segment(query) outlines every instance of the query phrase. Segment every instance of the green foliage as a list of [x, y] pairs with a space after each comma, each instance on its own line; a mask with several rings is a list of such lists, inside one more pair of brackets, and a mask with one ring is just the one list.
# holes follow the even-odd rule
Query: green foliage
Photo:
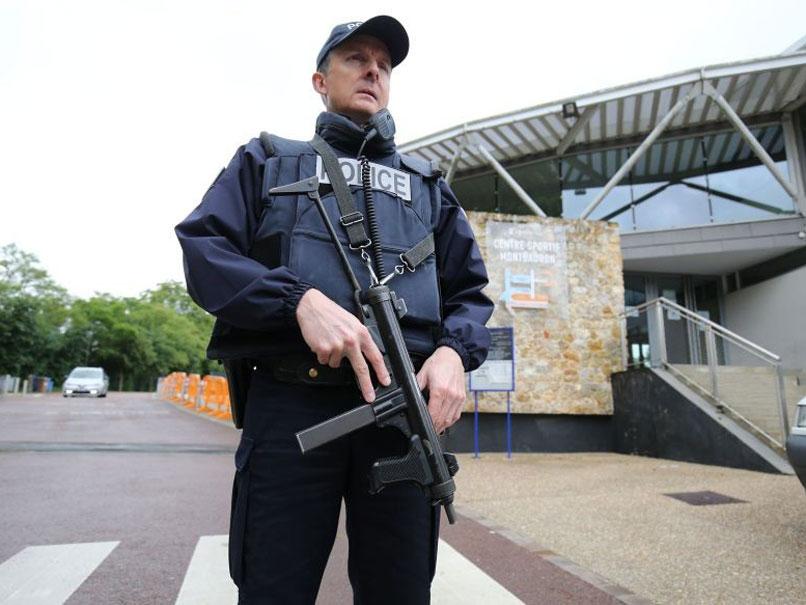
[[58, 364], [60, 343], [60, 330], [66, 319], [70, 298], [65, 289], [57, 285], [40, 266], [37, 257], [21, 250], [13, 243], [0, 248], [0, 372], [23, 376], [36, 371], [39, 366], [50, 368]]
[[157, 377], [175, 370], [208, 373], [211, 364], [205, 357], [205, 348], [212, 326], [212, 318], [193, 303], [181, 282], [165, 282], [135, 298], [119, 298], [106, 294], [99, 294], [86, 300], [70, 298], [65, 290], [53, 282], [34, 255], [24, 252], [11, 244], [0, 249], [0, 374], [7, 373], [24, 377], [30, 374], [50, 375], [58, 385], [73, 366], [102, 366], [110, 376], [110, 388], [148, 390], [154, 387]]

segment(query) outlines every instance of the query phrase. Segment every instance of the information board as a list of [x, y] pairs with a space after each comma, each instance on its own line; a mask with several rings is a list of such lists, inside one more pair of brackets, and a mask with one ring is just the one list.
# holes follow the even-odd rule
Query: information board
[[470, 373], [470, 380], [469, 387], [471, 391], [515, 391], [515, 369], [514, 332], [512, 327], [503, 327], [501, 328], [490, 328], [491, 338], [491, 343], [487, 359], [478, 369]]

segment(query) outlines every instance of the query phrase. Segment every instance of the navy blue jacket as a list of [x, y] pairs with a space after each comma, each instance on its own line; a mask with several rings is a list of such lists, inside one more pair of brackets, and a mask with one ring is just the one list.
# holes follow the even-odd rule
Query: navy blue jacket
[[[184, 267], [189, 292], [194, 301], [218, 319], [207, 351], [210, 358], [260, 357], [310, 351], [303, 340], [295, 316], [297, 304], [308, 288], [316, 287], [347, 308], [349, 304], [341, 295], [348, 284], [338, 266], [334, 245], [314, 230], [325, 232], [311, 201], [303, 196], [290, 200], [264, 195], [269, 187], [294, 181], [314, 173], [316, 156], [309, 144], [276, 138], [280, 152], [268, 158], [258, 138], [241, 147], [207, 192], [198, 207], [175, 229], [184, 253]], [[390, 254], [386, 270], [391, 271], [397, 253], [410, 245], [398, 240], [415, 226], [424, 232], [434, 231], [435, 254], [414, 272], [395, 277], [388, 285], [407, 301], [410, 313], [400, 321], [409, 351], [427, 357], [437, 346], [446, 345], [457, 351], [467, 371], [477, 368], [486, 358], [490, 338], [485, 326], [494, 306], [481, 290], [487, 283], [486, 271], [466, 216], [444, 179], [423, 169], [423, 162], [397, 153], [393, 142], [371, 142], [363, 152], [374, 163], [411, 174], [411, 201], [404, 201], [381, 191], [374, 191], [385, 255]], [[365, 133], [344, 116], [323, 112], [317, 121], [316, 132], [332, 146], [338, 157], [355, 157]], [[322, 198], [338, 230], [338, 209], [325, 185]], [[366, 215], [361, 189], [353, 186], [355, 205]], [[349, 253], [355, 272], [365, 271], [356, 253]], [[302, 266], [299, 257], [319, 260]], [[410, 244], [420, 240], [423, 233], [410, 236]], [[415, 217], [402, 226], [405, 217]], [[308, 238], [300, 244], [300, 234]]]

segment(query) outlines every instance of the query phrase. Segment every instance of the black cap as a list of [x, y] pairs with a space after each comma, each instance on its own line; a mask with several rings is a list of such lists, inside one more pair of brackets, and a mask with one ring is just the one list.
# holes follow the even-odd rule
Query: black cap
[[327, 40], [317, 56], [316, 65], [318, 69], [329, 52], [350, 37], [358, 34], [369, 35], [379, 39], [386, 45], [390, 55], [392, 68], [396, 66], [403, 61], [409, 51], [409, 40], [406, 31], [400, 22], [390, 16], [380, 15], [363, 22], [358, 21], [346, 23], [335, 26]]

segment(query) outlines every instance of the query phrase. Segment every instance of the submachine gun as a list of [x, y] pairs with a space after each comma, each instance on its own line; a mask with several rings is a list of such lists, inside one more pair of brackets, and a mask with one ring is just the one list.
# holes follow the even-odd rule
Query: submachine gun
[[[391, 377], [390, 385], [376, 389], [376, 400], [371, 404], [364, 404], [296, 434], [301, 450], [304, 453], [364, 427], [374, 424], [378, 427], [394, 427], [401, 431], [408, 440], [408, 452], [401, 457], [380, 459], [372, 465], [369, 477], [371, 493], [378, 493], [387, 485], [402, 481], [412, 481], [421, 486], [434, 506], [444, 506], [449, 523], [455, 523], [453, 503], [455, 484], [452, 477], [458, 470], [458, 464], [454, 455], [443, 450], [415, 376], [414, 367], [405, 344], [399, 321], [406, 313], [406, 304], [386, 284], [395, 275], [406, 271], [397, 269], [379, 282], [364, 254], [374, 282], [366, 289], [361, 288], [318, 193], [319, 181], [316, 175], [291, 184], [270, 189], [270, 194], [306, 194], [315, 204], [334, 243], [347, 276], [353, 287], [361, 319], [381, 352]], [[338, 177], [328, 172], [332, 181]]]

